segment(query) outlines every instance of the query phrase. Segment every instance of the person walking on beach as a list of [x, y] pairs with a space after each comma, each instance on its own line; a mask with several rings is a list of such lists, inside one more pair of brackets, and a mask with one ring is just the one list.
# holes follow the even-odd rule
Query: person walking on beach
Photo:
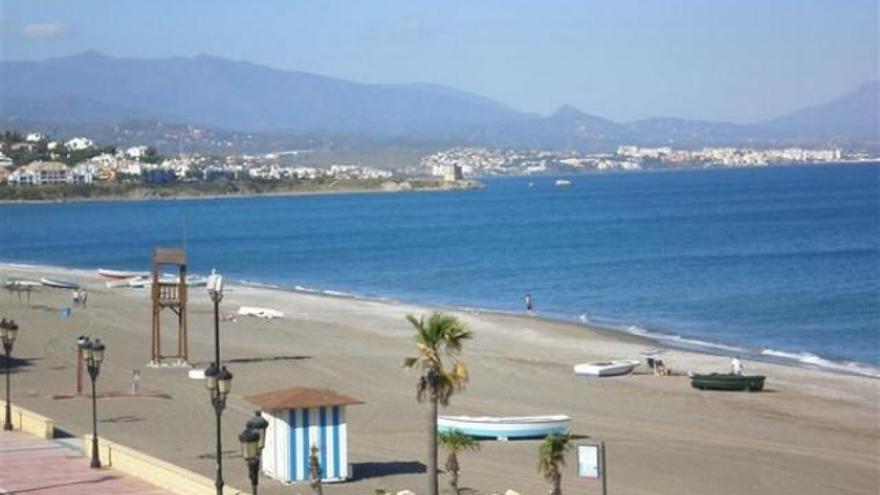
[[533, 304], [532, 297], [530, 293], [531, 292], [527, 292], [524, 299], [525, 301], [526, 312], [531, 313], [533, 309]]
[[730, 367], [731, 369], [731, 373], [735, 375], [741, 376], [743, 373], [743, 365], [741, 361], [737, 355], [731, 361]]
[[85, 288], [81, 289], [81, 290], [79, 295], [80, 303], [83, 308], [87, 308], [88, 293], [86, 289]]
[[79, 305], [80, 297], [78, 289], [74, 289], [73, 288], [71, 298], [72, 296], [72, 307], [78, 307]]
[[142, 381], [140, 372], [138, 369], [134, 369], [132, 377], [132, 384], [131, 395], [137, 395], [140, 393], [141, 385], [141, 381]]

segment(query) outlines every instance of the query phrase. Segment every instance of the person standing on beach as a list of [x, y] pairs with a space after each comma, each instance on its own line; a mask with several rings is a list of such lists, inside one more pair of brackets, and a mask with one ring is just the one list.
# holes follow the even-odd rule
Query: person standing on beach
[[87, 308], [88, 293], [86, 289], [82, 288], [79, 296], [80, 300], [80, 303], [83, 308]]
[[737, 355], [731, 361], [730, 367], [731, 369], [731, 373], [735, 375], [741, 376], [743, 373], [743, 365], [741, 361]]
[[526, 312], [531, 313], [533, 308], [533, 304], [532, 297], [530, 293], [531, 292], [527, 292], [524, 299], [525, 301]]

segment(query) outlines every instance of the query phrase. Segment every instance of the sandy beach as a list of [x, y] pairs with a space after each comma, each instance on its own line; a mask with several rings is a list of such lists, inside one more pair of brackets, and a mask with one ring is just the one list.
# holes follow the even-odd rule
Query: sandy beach
[[[572, 417], [571, 432], [583, 439], [604, 441], [607, 445], [608, 493], [697, 495], [714, 494], [876, 494], [880, 488], [880, 380], [788, 366], [746, 361], [746, 372], [767, 375], [765, 393], [726, 393], [693, 390], [686, 376], [657, 377], [642, 366], [632, 375], [603, 380], [574, 377], [572, 364], [594, 359], [635, 358], [652, 343], [639, 338], [535, 317], [464, 312], [456, 313], [476, 334], [462, 353], [472, 381], [441, 414], [494, 415], [566, 414]], [[415, 402], [415, 373], [401, 368], [402, 359], [415, 353], [407, 314], [429, 314], [434, 308], [234, 286], [222, 301], [221, 312], [234, 312], [241, 304], [281, 309], [288, 317], [271, 321], [246, 318], [221, 323], [222, 357], [235, 377], [224, 421], [224, 476], [228, 484], [241, 488], [249, 486], [236, 437], [255, 408], [244, 396], [297, 385], [329, 388], [366, 401], [349, 409], [349, 453], [356, 477], [350, 482], [325, 486], [326, 494], [371, 494], [376, 488], [424, 490], [426, 406]], [[141, 370], [144, 390], [171, 397], [108, 397], [99, 401], [99, 435], [213, 478], [213, 414], [203, 382], [189, 379], [185, 370], [149, 368], [150, 308], [149, 291], [105, 288], [102, 280], [85, 272], [0, 267], [0, 278], [53, 276], [81, 281], [90, 291], [89, 306], [63, 319], [57, 309], [70, 306], [70, 292], [39, 287], [31, 296], [30, 307], [5, 291], [0, 294], [0, 315], [16, 319], [21, 329], [14, 351], [13, 402], [55, 419], [59, 427], [77, 436], [90, 431], [91, 406], [85, 398], [67, 398], [74, 390], [76, 336], [83, 334], [101, 338], [107, 345], [107, 360], [98, 382], [99, 393], [128, 392], [133, 369]], [[539, 441], [485, 441], [480, 452], [462, 454], [461, 485], [489, 494], [511, 488], [525, 494], [545, 493], [546, 485], [535, 469]], [[190, 359], [203, 367], [213, 354], [212, 311], [203, 287], [190, 290]], [[729, 358], [669, 349], [664, 361], [677, 372], [727, 370]], [[571, 452], [563, 477], [564, 493], [601, 493], [600, 484], [575, 476], [576, 455]], [[264, 494], [310, 493], [306, 484], [290, 488], [264, 477], [259, 488]], [[172, 350], [174, 333], [168, 316], [165, 347]]]

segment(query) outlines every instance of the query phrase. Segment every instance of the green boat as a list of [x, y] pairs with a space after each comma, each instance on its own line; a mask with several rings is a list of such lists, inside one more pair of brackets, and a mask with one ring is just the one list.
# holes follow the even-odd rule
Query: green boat
[[762, 390], [764, 385], [765, 376], [759, 375], [753, 375], [752, 376], [731, 374], [713, 373], [711, 374], [694, 374], [691, 378], [691, 383], [692, 387], [702, 390], [714, 390], [741, 391], [746, 390], [753, 392]]

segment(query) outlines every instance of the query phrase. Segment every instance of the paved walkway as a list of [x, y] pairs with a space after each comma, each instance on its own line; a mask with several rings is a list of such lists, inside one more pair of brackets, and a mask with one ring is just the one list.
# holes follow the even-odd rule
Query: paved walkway
[[89, 459], [83, 457], [82, 453], [60, 442], [44, 440], [24, 433], [0, 431], [0, 493], [6, 494], [39, 495], [113, 494], [124, 495], [167, 495], [171, 493], [155, 487], [145, 482], [111, 469], [91, 469]]

